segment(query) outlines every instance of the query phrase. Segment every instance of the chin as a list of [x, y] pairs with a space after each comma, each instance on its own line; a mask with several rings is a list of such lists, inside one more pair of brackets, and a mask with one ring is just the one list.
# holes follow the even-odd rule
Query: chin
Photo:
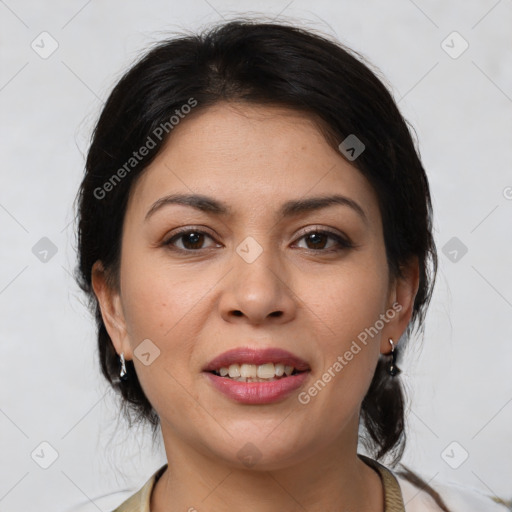
[[234, 429], [233, 425], [225, 426], [229, 432], [239, 432], [232, 437], [226, 436], [221, 443], [211, 447], [210, 450], [213, 457], [231, 467], [238, 469], [245, 469], [253, 471], [273, 471], [283, 469], [300, 462], [306, 458], [309, 450], [303, 435], [298, 429], [296, 435], [289, 431], [276, 433], [275, 427], [279, 424], [273, 421], [272, 426], [258, 428], [257, 424], [251, 423], [250, 426], [244, 423], [246, 428], [242, 431]]

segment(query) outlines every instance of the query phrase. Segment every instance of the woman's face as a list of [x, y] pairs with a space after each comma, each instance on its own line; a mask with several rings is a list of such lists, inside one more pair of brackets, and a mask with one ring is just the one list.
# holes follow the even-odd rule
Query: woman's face
[[[117, 351], [133, 361], [143, 390], [161, 419], [164, 440], [193, 446], [196, 451], [230, 464], [247, 464], [247, 455], [264, 468], [276, 469], [321, 453], [356, 447], [360, 405], [371, 381], [379, 354], [390, 352], [389, 337], [396, 342], [407, 325], [413, 293], [407, 283], [390, 279], [386, 258], [381, 219], [375, 193], [363, 175], [327, 144], [315, 124], [302, 114], [283, 108], [221, 103], [181, 122], [174, 130], [167, 144], [132, 188], [123, 229], [119, 292], [105, 290], [100, 272], [94, 275], [95, 290], [100, 298], [105, 322]], [[237, 363], [270, 380], [243, 383], [205, 370], [232, 366], [231, 374], [237, 376]], [[208, 198], [194, 206], [162, 200], [169, 196], [200, 196]], [[303, 369], [297, 376], [267, 377], [282, 372], [282, 364]], [[226, 352], [238, 349], [229, 360], [211, 362]], [[338, 196], [338, 201], [324, 202], [323, 198]]]

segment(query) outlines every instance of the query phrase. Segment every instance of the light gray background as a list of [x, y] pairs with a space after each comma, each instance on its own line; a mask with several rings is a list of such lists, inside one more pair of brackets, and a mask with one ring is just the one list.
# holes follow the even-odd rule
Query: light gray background
[[[121, 424], [116, 432], [117, 403], [99, 374], [93, 324], [70, 273], [75, 263], [72, 201], [81, 178], [90, 132], [109, 90], [145, 46], [174, 30], [203, 28], [210, 22], [249, 12], [287, 17], [334, 36], [368, 57], [384, 74], [403, 113], [417, 131], [422, 158], [431, 182], [435, 212], [435, 233], [440, 252], [439, 280], [427, 323], [423, 350], [403, 361], [404, 379], [411, 396], [408, 442], [404, 462], [432, 482], [454, 482], [512, 499], [512, 382], [512, 274], [512, 171], [512, 78], [512, 0], [448, 1], [399, 0], [389, 1], [249, 1], [201, 0], [113, 1], [85, 0], [48, 2], [0, 0], [0, 92], [2, 157], [1, 162], [0, 212], [2, 259], [0, 270], [1, 345], [0, 372], [0, 511], [108, 511], [138, 489], [166, 458], [160, 445], [152, 453], [146, 432], [130, 432]], [[44, 263], [31, 250], [42, 237], [49, 237], [58, 252]], [[469, 251], [454, 262], [441, 249], [455, 236]], [[49, 51], [51, 41], [40, 33], [46, 30], [58, 43], [58, 49], [45, 60], [31, 48], [31, 43]], [[50, 461], [52, 449], [40, 443], [47, 441], [59, 456], [47, 470], [38, 465]], [[446, 463], [459, 460], [465, 449], [470, 457], [456, 470]], [[470, 46], [457, 58], [464, 42], [453, 35], [441, 43], [456, 30]]]

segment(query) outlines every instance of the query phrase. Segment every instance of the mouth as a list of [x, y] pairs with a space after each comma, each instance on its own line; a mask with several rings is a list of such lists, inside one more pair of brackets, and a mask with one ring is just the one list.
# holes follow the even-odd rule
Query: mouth
[[232, 364], [228, 367], [222, 367], [211, 372], [215, 375], [227, 378], [241, 382], [269, 382], [295, 375], [302, 372], [290, 365], [285, 365], [281, 363], [275, 363], [269, 362], [261, 365], [247, 364], [248, 363], [240, 364], [238, 363]]
[[291, 353], [281, 349], [263, 349], [257, 350], [245, 348], [231, 350], [222, 354], [211, 361], [203, 370], [215, 388], [230, 398], [238, 402], [249, 404], [265, 404], [282, 400], [304, 383], [311, 370], [307, 362]]

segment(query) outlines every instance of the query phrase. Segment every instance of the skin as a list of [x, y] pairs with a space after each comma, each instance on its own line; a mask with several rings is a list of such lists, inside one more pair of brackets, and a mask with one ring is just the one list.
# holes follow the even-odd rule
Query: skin
[[[356, 457], [360, 406], [370, 384], [379, 355], [390, 353], [389, 337], [396, 343], [408, 325], [418, 284], [417, 261], [404, 268], [404, 278], [391, 278], [387, 265], [380, 212], [374, 190], [364, 176], [327, 143], [312, 120], [297, 112], [277, 107], [221, 103], [186, 118], [174, 130], [165, 147], [132, 188], [123, 228], [119, 290], [108, 288], [100, 261], [93, 267], [93, 283], [106, 326], [117, 352], [132, 360], [145, 394], [159, 415], [169, 467], [155, 486], [151, 499], [152, 512], [244, 510], [258, 512], [295, 511], [384, 510], [383, 490], [379, 475]], [[303, 387], [284, 400], [270, 405], [242, 405], [216, 391], [200, 371], [209, 361], [226, 350], [241, 346], [283, 348], [308, 361], [312, 372]], [[403, 308], [306, 406], [298, 403], [297, 393], [308, 389], [349, 348], [360, 332], [371, 326], [397, 301]], [[343, 195], [360, 204], [365, 218], [348, 206], [337, 205], [279, 220], [274, 215], [285, 201], [335, 193]], [[221, 217], [181, 205], [166, 205], [145, 220], [148, 210], [159, 199], [171, 193], [203, 194], [229, 204], [233, 213]], [[264, 251], [250, 264], [238, 255], [236, 247], [250, 235]], [[134, 350], [146, 338], [159, 348], [161, 354], [147, 367], [134, 354]], [[328, 235], [312, 240], [304, 235], [304, 229], [328, 229], [350, 240], [354, 247], [337, 247], [337, 241]], [[261, 458], [248, 469], [236, 455], [248, 441], [257, 447]], [[165, 245], [181, 226], [208, 232], [203, 238], [181, 237]]]

